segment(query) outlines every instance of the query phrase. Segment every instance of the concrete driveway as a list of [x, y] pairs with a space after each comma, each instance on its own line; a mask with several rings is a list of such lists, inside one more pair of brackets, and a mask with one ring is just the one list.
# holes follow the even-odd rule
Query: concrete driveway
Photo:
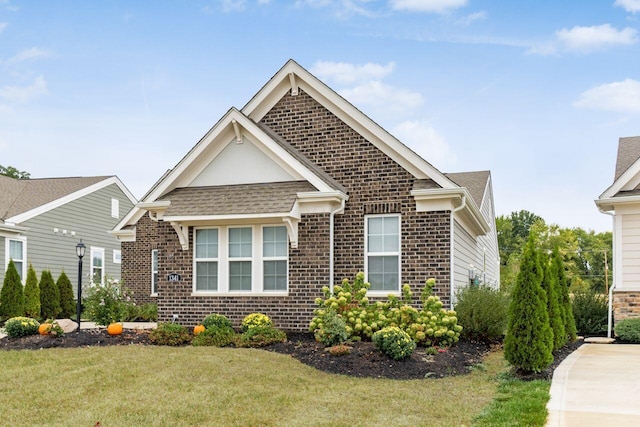
[[600, 426], [640, 426], [640, 345], [604, 344], [584, 344], [561, 363], [554, 373], [550, 392], [551, 398], [547, 405], [549, 416], [547, 420], [547, 427]]

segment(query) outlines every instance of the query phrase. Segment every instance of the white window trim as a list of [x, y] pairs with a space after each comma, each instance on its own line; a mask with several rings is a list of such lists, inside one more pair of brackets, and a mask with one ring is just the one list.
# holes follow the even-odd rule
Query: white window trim
[[98, 253], [101, 254], [102, 262], [101, 283], [104, 283], [105, 275], [106, 264], [105, 255], [105, 249], [97, 247], [90, 247], [90, 280], [94, 281], [93, 280], [94, 274], [94, 267], [93, 262], [94, 254]]
[[22, 283], [26, 282], [27, 266], [27, 238], [23, 236], [19, 236], [15, 237], [5, 237], [5, 265], [4, 270], [5, 274], [9, 264], [10, 258], [10, 241], [18, 241], [22, 242], [22, 260], [19, 261], [22, 262], [22, 269], [21, 273]]
[[[260, 273], [261, 291], [267, 294], [271, 294], [281, 292], [288, 292], [289, 286], [289, 261], [289, 255], [288, 232], [287, 235], [287, 243], [286, 245], [287, 251], [285, 256], [266, 257], [263, 252], [264, 250], [264, 228], [269, 227], [279, 226], [280, 225], [265, 224], [260, 227], [260, 252], [259, 267]], [[286, 285], [285, 290], [264, 290], [264, 261], [285, 261], [287, 274], [286, 275]]]
[[[193, 275], [192, 296], [284, 296], [288, 295], [288, 276], [289, 266], [288, 259], [289, 253], [288, 251], [289, 241], [287, 241], [287, 290], [265, 291], [263, 288], [263, 241], [262, 234], [263, 227], [272, 226], [284, 226], [280, 224], [261, 224], [259, 225], [240, 225], [205, 227], [195, 227], [193, 235]], [[229, 230], [232, 228], [252, 228], [252, 257], [232, 258], [228, 256], [229, 236]], [[229, 261], [251, 261], [252, 265], [252, 285], [250, 291], [229, 291]], [[204, 258], [196, 260], [196, 231], [202, 229], [218, 229], [218, 258], [214, 259]], [[197, 268], [196, 261], [218, 261], [218, 291], [213, 291], [197, 290]], [[266, 260], [273, 259], [271, 257]]]
[[[368, 293], [374, 296], [388, 295], [390, 294], [397, 295], [401, 295], [402, 282], [401, 278], [402, 274], [402, 219], [400, 214], [375, 214], [371, 215], [365, 215], [364, 234], [364, 261], [365, 281], [368, 282], [368, 264], [369, 256], [398, 256], [398, 290], [369, 290]], [[369, 218], [379, 218], [382, 217], [398, 217], [398, 252], [374, 252], [370, 254], [368, 251], [368, 236]]]
[[121, 264], [121, 250], [114, 249], [113, 252], [113, 263], [116, 264]]
[[[158, 283], [159, 281], [159, 270], [154, 270], [153, 260], [154, 256], [154, 252], [156, 256], [156, 261], [158, 258], [158, 250], [154, 248], [151, 252], [151, 296], [156, 296], [158, 295], [157, 290], [157, 285], [156, 283], [156, 288], [154, 293], [154, 274], [158, 274]], [[155, 264], [158, 264], [157, 260]], [[158, 268], [158, 265], [156, 265], [156, 268]]]

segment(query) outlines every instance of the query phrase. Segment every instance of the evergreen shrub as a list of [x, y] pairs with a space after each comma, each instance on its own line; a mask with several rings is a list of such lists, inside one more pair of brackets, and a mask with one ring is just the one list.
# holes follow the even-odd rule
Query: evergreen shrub
[[239, 347], [262, 347], [273, 343], [286, 341], [287, 338], [286, 333], [271, 326], [254, 326], [249, 329], [238, 337], [236, 344]]
[[469, 339], [487, 342], [502, 341], [506, 331], [509, 306], [509, 297], [504, 293], [485, 285], [479, 286], [470, 286], [460, 289], [456, 294], [457, 302], [455, 309], [459, 324], [463, 327], [462, 336]]
[[233, 329], [232, 322], [225, 316], [217, 313], [213, 313], [203, 318], [202, 325], [207, 329], [228, 328]]
[[181, 346], [190, 343], [192, 339], [192, 335], [187, 328], [177, 323], [159, 323], [157, 328], [151, 331], [149, 335], [149, 339], [154, 345], [175, 346]]
[[23, 288], [20, 277], [13, 261], [14, 260], [10, 260], [0, 292], [0, 319], [5, 320], [10, 318], [24, 316], [25, 312]]
[[214, 327], [206, 328], [204, 331], [193, 337], [192, 342], [192, 346], [206, 346], [225, 347], [235, 343], [236, 336], [232, 328], [224, 326], [226, 327]]
[[60, 297], [58, 289], [49, 270], [44, 270], [41, 275], [40, 284], [39, 283], [40, 291], [41, 317], [43, 319], [55, 319], [61, 313], [60, 301]]
[[71, 318], [75, 316], [77, 308], [73, 290], [72, 284], [69, 278], [64, 271], [62, 271], [56, 283], [59, 292], [60, 302], [61, 311], [59, 315], [60, 318]]
[[640, 318], [627, 318], [617, 323], [615, 327], [615, 334], [623, 341], [634, 343], [640, 343]]
[[24, 288], [25, 310], [25, 316], [33, 318], [39, 318], [41, 313], [40, 292], [37, 275], [32, 265], [30, 263], [27, 273], [26, 283]]
[[608, 304], [606, 296], [595, 292], [591, 288], [574, 293], [572, 309], [576, 327], [578, 333], [585, 336], [594, 335], [601, 335], [607, 331], [608, 325]]

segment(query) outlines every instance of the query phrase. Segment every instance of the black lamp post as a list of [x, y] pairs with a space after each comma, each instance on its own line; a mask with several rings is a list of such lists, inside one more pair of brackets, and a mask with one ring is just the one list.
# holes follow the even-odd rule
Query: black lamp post
[[81, 312], [81, 308], [82, 286], [82, 258], [84, 257], [86, 248], [85, 244], [84, 244], [80, 238], [80, 242], [76, 246], [76, 253], [79, 259], [78, 264], [78, 274], [77, 297], [77, 325], [78, 323], [77, 331], [80, 332]]

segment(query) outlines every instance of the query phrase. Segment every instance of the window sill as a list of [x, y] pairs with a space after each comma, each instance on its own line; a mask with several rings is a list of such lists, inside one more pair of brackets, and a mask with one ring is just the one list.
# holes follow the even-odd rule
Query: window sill
[[396, 296], [397, 297], [401, 297], [402, 293], [399, 291], [374, 291], [368, 290], [367, 292], [367, 296], [378, 297], [386, 297], [390, 295]]
[[288, 291], [275, 291], [273, 292], [192, 292], [191, 295], [193, 297], [221, 297], [219, 296], [226, 297], [277, 297], [288, 296]]
[[158, 297], [158, 293], [151, 293], [150, 296], [153, 297]]

